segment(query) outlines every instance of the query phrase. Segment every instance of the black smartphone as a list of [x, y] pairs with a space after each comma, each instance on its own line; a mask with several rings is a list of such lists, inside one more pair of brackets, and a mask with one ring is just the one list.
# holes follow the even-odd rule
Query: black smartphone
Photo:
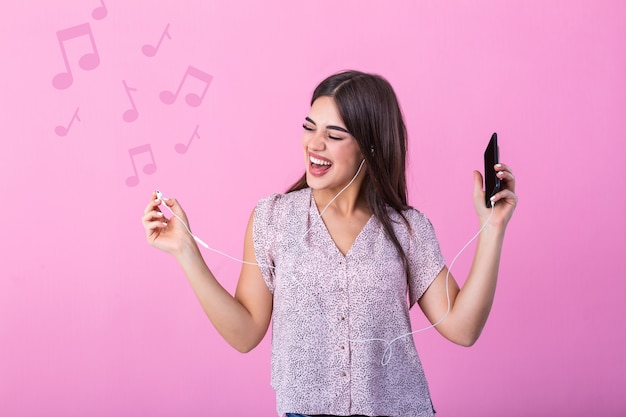
[[485, 202], [487, 207], [490, 208], [491, 204], [490, 198], [499, 191], [501, 187], [501, 180], [496, 176], [496, 172], [494, 168], [494, 165], [499, 163], [499, 152], [497, 140], [497, 133], [494, 132], [484, 153], [485, 181]]

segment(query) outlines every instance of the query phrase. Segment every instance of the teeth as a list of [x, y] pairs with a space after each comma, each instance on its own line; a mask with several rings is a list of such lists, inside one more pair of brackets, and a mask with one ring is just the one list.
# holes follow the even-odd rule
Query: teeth
[[331, 165], [331, 162], [325, 161], [315, 158], [311, 156], [309, 157], [310, 161], [314, 164], [321, 165]]

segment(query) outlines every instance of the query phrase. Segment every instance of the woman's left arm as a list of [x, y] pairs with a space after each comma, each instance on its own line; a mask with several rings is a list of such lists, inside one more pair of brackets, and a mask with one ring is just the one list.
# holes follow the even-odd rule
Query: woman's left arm
[[495, 292], [502, 249], [506, 227], [512, 216], [518, 201], [515, 191], [515, 178], [510, 168], [504, 164], [495, 165], [497, 176], [501, 179], [503, 187], [492, 199], [494, 203], [493, 211], [485, 206], [485, 193], [482, 187], [483, 180], [480, 172], [474, 171], [474, 205], [482, 227], [487, 223], [478, 237], [474, 259], [468, 276], [461, 290], [451, 274], [447, 278], [448, 270], [445, 266], [418, 302], [421, 308], [431, 323], [438, 323], [448, 310], [448, 293], [450, 304], [450, 311], [443, 321], [435, 327], [445, 337], [455, 343], [465, 346], [472, 346], [480, 335], [489, 315], [493, 302]]

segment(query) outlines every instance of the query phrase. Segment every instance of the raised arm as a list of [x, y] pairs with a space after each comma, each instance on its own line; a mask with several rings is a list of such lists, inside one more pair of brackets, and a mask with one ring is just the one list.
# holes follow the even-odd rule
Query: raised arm
[[255, 258], [252, 235], [254, 215], [250, 216], [245, 236], [243, 264], [235, 296], [232, 295], [222, 287], [206, 264], [195, 241], [182, 223], [188, 223], [186, 213], [174, 198], [163, 201], [179, 218], [173, 217], [168, 220], [159, 208], [161, 202], [154, 194], [145, 211], [142, 219], [148, 242], [153, 246], [173, 255], [184, 271], [205, 313], [218, 331], [230, 345], [241, 352], [247, 352], [253, 349], [263, 338], [269, 326], [273, 304], [273, 299], [263, 279]]
[[[472, 346], [480, 335], [489, 315], [493, 303], [506, 227], [515, 209], [518, 200], [515, 191], [515, 177], [508, 166], [501, 164], [495, 167], [498, 176], [503, 182], [503, 189], [493, 197], [495, 205], [490, 219], [491, 208], [485, 207], [482, 175], [478, 172], [474, 171], [474, 205], [482, 227], [489, 218], [488, 223], [478, 237], [473, 263], [461, 290], [451, 274], [448, 278], [451, 312], [436, 328], [445, 337], [455, 343], [465, 346]], [[448, 302], [446, 294], [446, 276], [448, 269], [444, 268], [419, 300], [419, 305], [431, 323], [436, 323], [445, 315], [448, 308]]]

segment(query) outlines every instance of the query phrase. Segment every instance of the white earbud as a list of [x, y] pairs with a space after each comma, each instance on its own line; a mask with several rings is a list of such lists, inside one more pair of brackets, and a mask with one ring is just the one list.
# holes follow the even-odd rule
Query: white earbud
[[[185, 221], [179, 216], [175, 213], [172, 210], [169, 206], [165, 205], [165, 207], [169, 210], [171, 214], [179, 220], [183, 225], [187, 231], [199, 244], [208, 249], [211, 249], [208, 244], [203, 241], [198, 237], [192, 233]], [[162, 202], [168, 199], [163, 196], [162, 191], [156, 190], [155, 193], [157, 197], [157, 199], [161, 200], [161, 202]]]

